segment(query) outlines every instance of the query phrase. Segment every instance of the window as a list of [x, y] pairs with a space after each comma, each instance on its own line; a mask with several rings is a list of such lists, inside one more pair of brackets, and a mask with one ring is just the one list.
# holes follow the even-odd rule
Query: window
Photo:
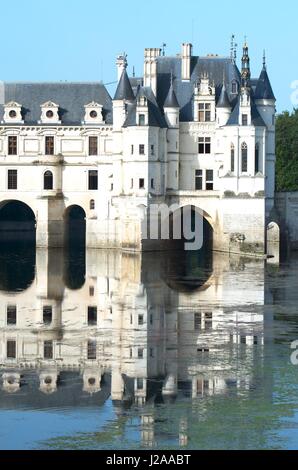
[[198, 148], [198, 153], [201, 154], [210, 154], [211, 152], [211, 138], [209, 137], [200, 137], [198, 143], [199, 141]]
[[90, 286], [89, 289], [89, 296], [92, 297], [94, 296], [95, 292], [95, 290], [93, 286]]
[[134, 183], [133, 177], [131, 180], [131, 184], [130, 188], [133, 189]]
[[155, 152], [155, 150], [154, 145], [151, 145], [151, 156], [154, 156]]
[[144, 316], [143, 315], [139, 315], [138, 318], [138, 322], [139, 326], [145, 325], [144, 324]]
[[195, 189], [198, 190], [202, 190], [203, 188], [203, 171], [201, 170], [196, 170], [195, 173]]
[[248, 124], [248, 115], [246, 114], [242, 114], [242, 124], [243, 126], [247, 126]]
[[89, 156], [94, 156], [98, 155], [98, 138], [95, 136], [90, 136], [89, 139]]
[[198, 313], [194, 314], [194, 329], [197, 330], [201, 330], [201, 313]]
[[155, 188], [154, 184], [154, 180], [152, 177], [151, 182], [151, 189], [154, 189]]
[[45, 139], [45, 154], [48, 155], [54, 155], [54, 137], [52, 136], [46, 136]]
[[7, 325], [8, 325], [12, 326], [17, 324], [17, 307], [14, 305], [9, 305], [11, 306], [7, 306]]
[[214, 189], [213, 176], [213, 170], [206, 170], [206, 190], [212, 191]]
[[18, 144], [17, 136], [9, 136], [8, 139], [8, 155], [17, 155], [17, 146], [18, 148], [17, 142]]
[[139, 348], [138, 351], [138, 357], [139, 359], [143, 359], [144, 355], [144, 350], [141, 348]]
[[44, 341], [44, 359], [53, 359], [53, 341]]
[[43, 309], [43, 323], [46, 325], [50, 325], [52, 322], [52, 306], [44, 306]]
[[243, 143], [241, 147], [241, 169], [242, 173], [246, 173], [248, 170], [248, 151], [247, 144], [245, 143]]
[[8, 340], [7, 343], [7, 359], [15, 359], [16, 357], [16, 341], [10, 340]]
[[134, 153], [134, 145], [131, 145], [131, 155], [135, 154]]
[[93, 326], [97, 325], [97, 307], [91, 306], [89, 306], [88, 309], [88, 326]]
[[231, 164], [230, 162], [231, 168], [231, 169], [232, 174], [235, 170], [235, 148], [233, 142], [231, 145]]
[[95, 200], [92, 199], [90, 202], [90, 210], [95, 210]]
[[143, 379], [141, 378], [137, 378], [137, 390], [143, 390]]
[[210, 122], [211, 120], [211, 103], [199, 103], [199, 122]]
[[97, 345], [97, 344], [95, 340], [90, 340], [88, 341], [87, 350], [87, 359], [90, 360], [96, 360], [97, 356], [97, 351], [96, 353]]
[[274, 127], [275, 123], [275, 115], [272, 115], [272, 124]]
[[152, 348], [150, 348], [150, 358], [154, 358], [154, 349]]
[[140, 180], [139, 178], [139, 189], [144, 189], [145, 187], [145, 181], [142, 177]]
[[233, 81], [232, 84], [232, 94], [237, 94], [238, 92], [238, 85], [237, 81]]
[[257, 143], [255, 147], [255, 173], [258, 173], [260, 171], [259, 162], [259, 144]]
[[17, 170], [8, 170], [8, 190], [17, 190]]
[[144, 126], [145, 124], [145, 115], [143, 114], [139, 114], [139, 126]]
[[53, 190], [53, 175], [51, 171], [46, 171], [44, 174], [44, 190]]
[[145, 153], [145, 145], [141, 144], [139, 146], [139, 153], [140, 155], [144, 155]]
[[96, 170], [90, 170], [88, 173], [89, 176], [88, 181], [88, 189], [91, 190], [97, 190], [98, 188], [98, 171]]

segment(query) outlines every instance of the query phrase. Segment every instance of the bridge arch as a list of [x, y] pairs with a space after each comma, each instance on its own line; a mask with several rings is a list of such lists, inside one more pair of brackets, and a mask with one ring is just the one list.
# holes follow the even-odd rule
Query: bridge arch
[[23, 242], [36, 242], [36, 217], [32, 208], [26, 203], [20, 200], [10, 199], [12, 200], [5, 200], [0, 202], [0, 241], [5, 242], [14, 242], [18, 241]]
[[74, 245], [86, 246], [86, 211], [80, 205], [74, 204], [67, 207], [64, 212], [64, 228], [65, 246], [68, 247]]

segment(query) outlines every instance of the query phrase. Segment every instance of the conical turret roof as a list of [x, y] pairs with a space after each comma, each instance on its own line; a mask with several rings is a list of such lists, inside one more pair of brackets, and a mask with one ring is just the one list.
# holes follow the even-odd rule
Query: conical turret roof
[[126, 68], [125, 67], [120, 78], [114, 98], [114, 100], [122, 100], [133, 101], [135, 98], [131, 85], [129, 78], [127, 74]]
[[275, 100], [275, 98], [271, 85], [266, 68], [266, 66], [264, 66], [260, 75], [255, 92], [255, 99]]
[[231, 108], [231, 104], [226, 90], [225, 84], [223, 84], [221, 92], [219, 99], [217, 103], [217, 108]]
[[172, 82], [166, 99], [164, 103], [164, 108], [180, 108], [176, 95], [175, 91], [174, 90]]

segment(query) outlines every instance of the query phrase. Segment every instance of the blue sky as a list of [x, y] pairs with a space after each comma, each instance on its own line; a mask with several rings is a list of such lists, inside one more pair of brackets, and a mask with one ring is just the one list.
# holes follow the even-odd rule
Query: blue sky
[[[167, 45], [167, 54], [175, 54], [179, 52], [181, 43], [185, 41], [194, 42], [194, 55], [204, 55], [210, 53], [229, 55], [230, 37], [233, 32], [239, 45], [238, 62], [241, 56], [241, 47], [246, 34], [249, 43], [253, 76], [258, 76], [261, 70], [263, 49], [267, 51], [268, 71], [278, 100], [277, 107], [279, 111], [293, 108], [290, 98], [292, 91], [290, 86], [293, 81], [298, 80], [298, 30], [297, 26], [298, 2], [286, 0], [280, 2], [251, 0], [250, 2], [185, 0], [181, 1], [169, 0], [137, 0], [118, 1], [84, 0], [53, 0], [45, 2], [40, 0], [16, 0], [12, 2], [1, 2], [1, 35], [2, 39], [0, 80], [11, 80], [50, 81], [55, 80], [102, 80], [107, 83], [116, 80], [115, 60], [118, 53], [127, 51], [130, 72], [135, 65], [137, 75], [142, 73], [143, 51], [145, 47], [160, 47], [164, 41]], [[111, 85], [108, 91], [113, 92]]]

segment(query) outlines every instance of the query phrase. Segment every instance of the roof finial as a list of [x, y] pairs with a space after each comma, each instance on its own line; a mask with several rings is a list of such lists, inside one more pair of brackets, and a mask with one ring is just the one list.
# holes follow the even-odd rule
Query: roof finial
[[135, 76], [135, 66], [133, 66], [133, 73], [132, 74], [134, 78]]
[[266, 69], [266, 52], [264, 48], [263, 55], [263, 68]]
[[171, 71], [171, 75], [170, 80], [171, 87], [173, 87], [173, 71]]
[[235, 36], [236, 35], [232, 34], [231, 41], [231, 46], [230, 50], [231, 54], [231, 60], [233, 63], [234, 59], [234, 50], [235, 44], [234, 39], [235, 41]]
[[164, 42], [162, 45], [162, 56], [165, 56], [165, 50], [167, 46], [166, 42], [165, 44]]

